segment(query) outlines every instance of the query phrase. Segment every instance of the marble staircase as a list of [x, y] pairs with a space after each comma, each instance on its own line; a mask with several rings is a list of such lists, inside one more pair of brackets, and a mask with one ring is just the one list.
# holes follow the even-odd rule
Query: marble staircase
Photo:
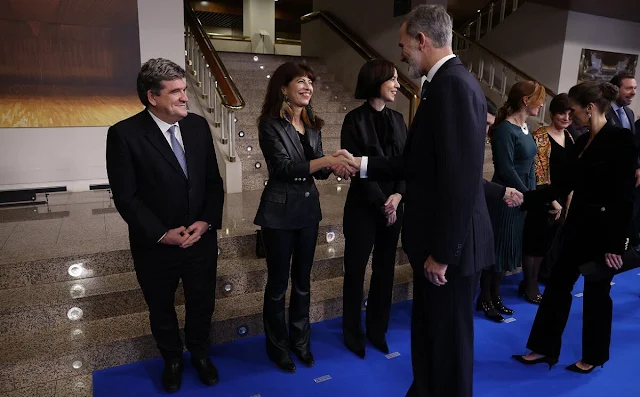
[[[129, 250], [126, 226], [115, 209], [108, 191], [51, 194], [47, 205], [0, 209], [0, 371], [0, 396], [90, 396], [92, 392], [91, 371], [156, 357], [158, 353], [150, 333], [147, 309], [136, 279]], [[217, 300], [212, 329], [211, 343], [222, 343], [262, 333], [262, 296], [266, 279], [265, 261], [255, 257], [255, 227], [252, 223], [261, 192], [255, 190], [226, 196], [223, 227], [218, 233], [220, 249], [216, 293]], [[312, 295], [311, 318], [313, 322], [341, 316], [344, 239], [341, 232], [342, 210], [349, 185], [335, 184], [319, 187], [324, 218], [321, 224], [312, 276]], [[410, 299], [411, 272], [404, 255], [399, 247], [395, 279], [394, 301]], [[180, 287], [176, 297], [176, 307], [181, 325], [184, 318], [184, 303]]]

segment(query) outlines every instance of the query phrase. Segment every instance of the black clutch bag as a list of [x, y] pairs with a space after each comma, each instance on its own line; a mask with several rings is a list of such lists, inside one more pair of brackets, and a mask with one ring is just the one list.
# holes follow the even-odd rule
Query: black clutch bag
[[621, 273], [640, 267], [640, 252], [635, 248], [630, 248], [625, 251], [622, 256], [623, 266], [619, 269], [614, 269], [607, 266], [604, 262], [604, 260], [587, 262], [579, 266], [580, 273], [587, 279], [595, 281], [615, 276], [617, 274]]

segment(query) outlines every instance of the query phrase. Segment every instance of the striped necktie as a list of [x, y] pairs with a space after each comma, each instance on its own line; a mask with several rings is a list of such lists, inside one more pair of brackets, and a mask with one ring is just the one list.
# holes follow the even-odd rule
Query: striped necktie
[[168, 132], [170, 136], [171, 148], [177, 159], [177, 160], [181, 167], [186, 177], [188, 178], [188, 172], [185, 152], [179, 142], [175, 135], [175, 126], [173, 125], [169, 128]]

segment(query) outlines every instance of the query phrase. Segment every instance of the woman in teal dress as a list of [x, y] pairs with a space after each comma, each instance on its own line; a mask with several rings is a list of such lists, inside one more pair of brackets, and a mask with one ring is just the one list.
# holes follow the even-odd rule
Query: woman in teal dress
[[[537, 152], [537, 147], [526, 124], [527, 117], [537, 115], [544, 103], [545, 91], [544, 86], [532, 81], [522, 81], [515, 84], [511, 89], [506, 103], [499, 109], [494, 126], [488, 131], [491, 142], [494, 166], [493, 182], [516, 189], [523, 193], [536, 188], [536, 180], [534, 166], [534, 158]], [[511, 315], [513, 311], [504, 305], [500, 293], [500, 283], [505, 272], [514, 270], [521, 265], [524, 222], [527, 213], [517, 208], [510, 208], [497, 200], [488, 200], [487, 203], [494, 233], [496, 263], [482, 272], [480, 293], [477, 304], [477, 310], [482, 310], [487, 318], [493, 321], [500, 322], [504, 321], [502, 314]]]

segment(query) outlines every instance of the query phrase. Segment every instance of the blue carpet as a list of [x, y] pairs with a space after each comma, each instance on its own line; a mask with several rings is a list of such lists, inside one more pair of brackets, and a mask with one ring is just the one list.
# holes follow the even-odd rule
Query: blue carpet
[[[516, 321], [504, 324], [491, 323], [477, 313], [476, 318], [474, 397], [517, 397], [562, 396], [575, 397], [598, 396], [638, 396], [640, 388], [636, 363], [640, 355], [640, 278], [635, 270], [616, 277], [612, 292], [614, 303], [614, 319], [610, 362], [586, 376], [567, 372], [563, 367], [581, 358], [581, 327], [582, 309], [581, 298], [574, 298], [570, 319], [565, 332], [563, 350], [559, 365], [549, 372], [544, 365], [528, 367], [518, 364], [510, 358], [511, 354], [527, 352], [524, 346], [537, 308], [515, 297], [520, 275], [505, 279], [503, 291], [506, 304], [516, 311]], [[186, 365], [180, 396], [262, 397], [315, 396], [380, 396], [391, 397], [404, 395], [412, 380], [409, 333], [411, 302], [403, 302], [393, 306], [392, 317], [387, 338], [391, 351], [397, 351], [399, 356], [389, 359], [371, 347], [367, 347], [367, 358], [362, 361], [342, 346], [340, 318], [312, 325], [313, 350], [316, 360], [315, 368], [307, 368], [299, 364], [297, 374], [282, 373], [265, 357], [263, 335], [212, 347], [211, 355], [220, 372], [221, 383], [209, 388], [199, 382], [190, 363]], [[164, 395], [159, 380], [163, 364], [159, 358], [94, 372], [93, 377], [94, 396], [133, 396], [140, 397]], [[574, 293], [582, 292], [582, 281], [578, 281]], [[322, 382], [313, 381], [327, 375], [331, 378]]]

